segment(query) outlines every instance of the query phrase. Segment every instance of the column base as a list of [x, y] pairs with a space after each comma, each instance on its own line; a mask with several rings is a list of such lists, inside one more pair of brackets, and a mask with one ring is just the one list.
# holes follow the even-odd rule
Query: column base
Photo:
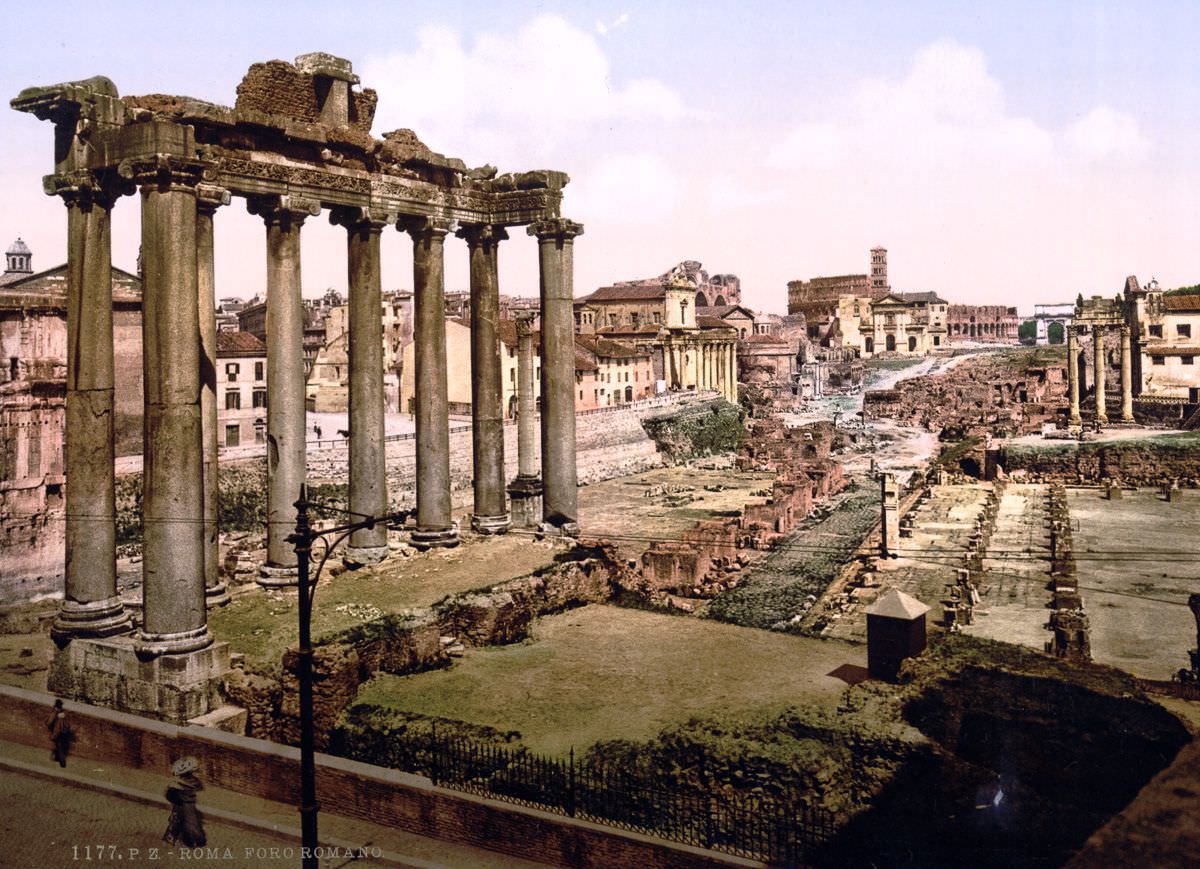
[[228, 591], [226, 581], [218, 581], [214, 586], [206, 586], [205, 591], [206, 608], [211, 609], [217, 607], [223, 606], [231, 601], [231, 597]]
[[510, 504], [511, 527], [520, 528], [539, 528], [542, 517], [542, 484], [537, 476], [518, 475], [507, 488]]
[[220, 692], [221, 681], [230, 669], [230, 651], [227, 643], [210, 643], [205, 648], [185, 653], [159, 655], [147, 661], [139, 655], [135, 637], [112, 637], [97, 639], [77, 639], [56, 653], [51, 662], [48, 683], [48, 691], [64, 698], [181, 724], [220, 708], [223, 703]]
[[505, 514], [491, 516], [471, 515], [471, 527], [475, 532], [486, 535], [496, 535], [506, 533], [512, 525], [510, 516]]
[[556, 524], [552, 522], [544, 521], [540, 524], [540, 529], [541, 533], [549, 537], [576, 538], [580, 536], [581, 530], [577, 522], [571, 521], [560, 524]]
[[423, 551], [437, 547], [453, 547], [460, 543], [457, 528], [453, 527], [438, 529], [418, 529], [413, 531], [411, 535], [411, 544], [418, 550]]
[[177, 632], [161, 634], [150, 633], [142, 629], [134, 637], [134, 648], [140, 659], [147, 659], [165, 655], [179, 655], [201, 650], [213, 644], [213, 638], [205, 624], [198, 628]]
[[133, 629], [132, 621], [117, 595], [100, 601], [90, 602], [65, 600], [51, 629], [51, 637], [60, 647], [75, 638], [99, 638], [128, 633]]
[[294, 586], [298, 585], [298, 566], [275, 566], [264, 564], [259, 569], [259, 575], [257, 582], [264, 587], [275, 588]]
[[354, 569], [380, 563], [385, 559], [389, 552], [388, 546], [384, 545], [364, 547], [347, 546], [343, 553], [343, 563], [347, 568]]

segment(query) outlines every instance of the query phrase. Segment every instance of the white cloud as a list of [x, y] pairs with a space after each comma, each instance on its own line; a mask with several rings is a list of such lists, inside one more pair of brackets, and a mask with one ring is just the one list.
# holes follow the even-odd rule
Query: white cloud
[[596, 30], [601, 36], [605, 36], [614, 29], [628, 23], [630, 17], [628, 13], [622, 13], [610, 23], [606, 24], [598, 20], [595, 25]]
[[774, 188], [763, 190], [755, 190], [733, 175], [720, 172], [713, 176], [709, 185], [710, 202], [717, 210], [752, 207], [768, 205], [779, 201], [783, 195], [781, 190]]
[[[375, 125], [378, 132], [398, 127], [412, 128], [432, 149], [463, 157], [469, 163], [490, 161], [504, 168], [530, 168], [566, 152], [571, 143], [587, 142], [617, 126], [669, 124], [685, 116], [683, 101], [673, 89], [655, 79], [634, 80], [621, 85], [596, 37], [557, 16], [546, 15], [534, 19], [513, 33], [480, 35], [468, 46], [457, 31], [447, 27], [427, 27], [419, 31], [417, 48], [367, 60], [361, 79], [382, 94]], [[610, 28], [628, 19], [623, 15]]]
[[918, 51], [907, 74], [898, 79], [870, 78], [852, 89], [841, 110], [831, 119], [800, 122], [768, 154], [768, 162], [777, 168], [824, 169], [855, 166], [897, 171], [1002, 172], [1074, 162], [1135, 162], [1144, 158], [1150, 147], [1133, 118], [1105, 107], [1097, 108], [1071, 126], [1056, 131], [1009, 110], [1002, 84], [990, 74], [982, 51], [944, 39]]
[[1150, 143], [1140, 131], [1135, 118], [1106, 106], [1099, 106], [1068, 127], [1064, 134], [1066, 144], [1073, 154], [1089, 164], [1110, 163], [1125, 164], [1142, 162], [1150, 152]]
[[684, 185], [679, 172], [663, 158], [653, 152], [634, 152], [609, 155], [588, 167], [571, 189], [571, 215], [583, 221], [635, 221], [642, 223], [667, 218], [680, 203]]

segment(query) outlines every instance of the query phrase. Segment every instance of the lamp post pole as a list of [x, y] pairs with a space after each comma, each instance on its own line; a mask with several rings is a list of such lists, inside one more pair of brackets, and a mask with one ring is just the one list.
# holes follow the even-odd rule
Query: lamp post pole
[[[293, 544], [297, 556], [299, 607], [299, 639], [297, 669], [300, 717], [300, 757], [301, 787], [300, 804], [303, 869], [319, 869], [315, 768], [313, 690], [313, 649], [311, 641], [311, 624], [313, 597], [321, 572], [332, 551], [355, 531], [372, 528], [381, 523], [390, 525], [403, 524], [411, 513], [407, 511], [376, 517], [366, 516], [308, 500], [307, 485], [301, 484], [299, 500], [294, 503], [297, 513], [295, 531], [287, 540]], [[310, 507], [357, 517], [361, 520], [319, 530], [312, 529], [308, 513]], [[324, 545], [324, 552], [310, 580], [310, 566], [313, 543], [319, 538]], [[325, 537], [336, 537], [331, 542]]]

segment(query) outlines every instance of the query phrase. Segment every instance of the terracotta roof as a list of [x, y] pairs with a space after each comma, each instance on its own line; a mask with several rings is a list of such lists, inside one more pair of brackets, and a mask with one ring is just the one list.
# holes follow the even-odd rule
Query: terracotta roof
[[754, 334], [742, 339], [742, 343], [755, 344], [777, 344], [786, 346], [788, 342], [780, 337], [768, 334]]
[[1164, 295], [1162, 299], [1164, 309], [1175, 311], [1200, 311], [1200, 294], [1184, 294], [1186, 295], [1166, 296]]
[[656, 300], [665, 298], [665, 289], [662, 284], [644, 285], [617, 285], [599, 288], [590, 295], [583, 297], [578, 301], [589, 302], [636, 300]]
[[1174, 345], [1157, 345], [1152, 344], [1144, 346], [1144, 354], [1155, 356], [1189, 356], [1200, 355], [1200, 346]]
[[645, 358], [649, 355], [626, 345], [601, 336], [593, 335], [578, 335], [575, 339], [577, 345], [596, 355], [608, 358]]
[[267, 352], [265, 344], [252, 334], [248, 332], [217, 332], [217, 354], [248, 356], [253, 355], [263, 355]]
[[597, 334], [606, 335], [637, 335], [641, 336], [650, 335], [657, 335], [663, 327], [659, 324], [643, 324], [636, 326], [629, 325], [621, 326], [611, 326], [603, 327], [597, 330]]
[[597, 371], [598, 367], [590, 354], [585, 351], [581, 350], [577, 347], [575, 351], [575, 361], [574, 366], [576, 371]]
[[886, 592], [865, 610], [866, 614], [904, 620], [914, 620], [929, 611], [930, 607], [918, 600], [894, 588]]
[[713, 306], [698, 306], [696, 309], [696, 316], [706, 316], [720, 318], [725, 318], [735, 312], [740, 311], [753, 318], [753, 312], [743, 306], [734, 304], [735, 305]]
[[895, 293], [894, 295], [905, 301], [912, 303], [925, 303], [948, 304], [945, 300], [940, 297], [934, 292], [916, 292], [912, 293]]
[[732, 331], [733, 327], [720, 318], [707, 316], [697, 316], [697, 325], [699, 328], [716, 329], [728, 329]]

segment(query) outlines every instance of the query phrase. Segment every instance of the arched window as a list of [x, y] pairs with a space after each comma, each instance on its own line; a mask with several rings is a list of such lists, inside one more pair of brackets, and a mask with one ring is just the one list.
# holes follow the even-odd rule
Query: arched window
[[627, 386], [625, 390], [625, 400], [627, 403], [633, 401], [633, 390], [632, 386]]
[[887, 352], [894, 352], [896, 348], [896, 337], [892, 334], [887, 334], [885, 341], [885, 348]]
[[908, 350], [911, 352], [915, 351], [917, 346], [917, 340], [915, 336], [910, 336], [908, 339]]
[[874, 353], [874, 339], [868, 336], [865, 340], [865, 351], [868, 353]]

